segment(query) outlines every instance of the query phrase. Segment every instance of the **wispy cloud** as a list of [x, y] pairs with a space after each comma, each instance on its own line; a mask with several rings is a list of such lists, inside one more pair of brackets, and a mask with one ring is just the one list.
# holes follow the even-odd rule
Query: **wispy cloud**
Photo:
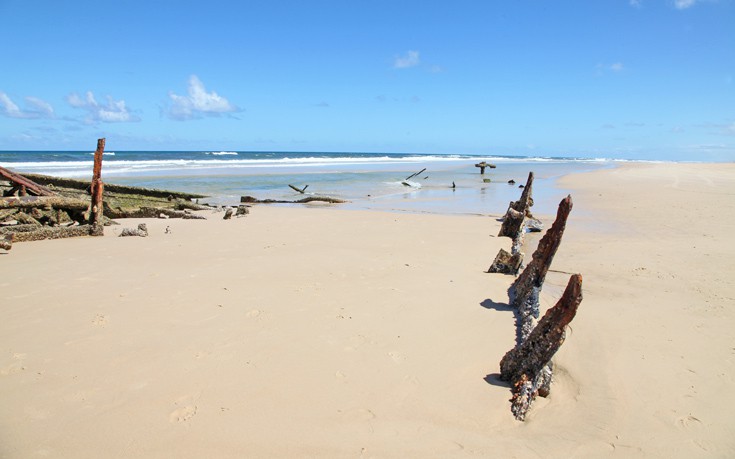
[[195, 74], [189, 78], [189, 82], [186, 96], [178, 95], [172, 92], [169, 93], [171, 104], [167, 111], [167, 115], [172, 119], [181, 120], [196, 119], [205, 116], [219, 116], [225, 113], [231, 113], [241, 111], [238, 107], [231, 103], [225, 98], [213, 91], [207, 92], [202, 82]]
[[674, 5], [676, 9], [680, 9], [681, 10], [689, 8], [693, 6], [697, 3], [697, 0], [674, 0]]
[[68, 95], [66, 101], [73, 107], [87, 111], [88, 114], [85, 122], [92, 124], [98, 122], [112, 123], [119, 122], [135, 122], [140, 121], [140, 118], [130, 112], [124, 100], [114, 100], [110, 95], [106, 96], [106, 103], [102, 104], [98, 103], [94, 95], [91, 91], [86, 91], [84, 98], [75, 93]]
[[629, 0], [629, 4], [634, 7], [639, 8], [643, 5], [642, 4], [641, 0]]
[[48, 103], [38, 98], [30, 96], [24, 98], [26, 105], [22, 110], [18, 105], [14, 103], [6, 93], [0, 91], [0, 106], [4, 115], [12, 118], [29, 119], [54, 118], [54, 112], [53, 107]]
[[414, 67], [420, 64], [420, 55], [418, 51], [409, 50], [404, 56], [396, 56], [394, 60], [394, 68], [402, 69]]

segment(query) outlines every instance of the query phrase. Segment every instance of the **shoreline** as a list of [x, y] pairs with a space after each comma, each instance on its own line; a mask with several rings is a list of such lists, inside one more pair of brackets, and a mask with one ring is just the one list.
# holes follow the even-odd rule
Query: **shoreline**
[[[0, 258], [5, 315], [0, 331], [0, 456], [96, 457], [102, 449], [111, 457], [306, 457], [467, 457], [480, 455], [578, 457], [704, 457], [734, 455], [734, 427], [727, 408], [735, 405], [732, 344], [735, 340], [735, 270], [728, 228], [735, 222], [735, 164], [633, 164], [560, 177], [559, 184], [572, 191], [574, 205], [563, 240], [541, 294], [542, 309], [554, 304], [572, 271], [583, 273], [585, 297], [558, 356], [551, 396], [536, 400], [525, 423], [514, 421], [509, 409], [510, 389], [488, 379], [516, 338], [512, 312], [504, 308], [511, 277], [484, 273], [500, 247], [508, 249], [511, 240], [495, 237], [507, 202], [484, 216], [394, 213], [371, 210], [253, 207], [249, 216], [224, 222], [217, 213], [205, 221], [127, 219], [118, 227], [107, 227], [105, 237], [21, 243]], [[115, 231], [146, 221], [149, 238], [116, 238]], [[525, 256], [530, 257], [539, 236], [529, 234]]]

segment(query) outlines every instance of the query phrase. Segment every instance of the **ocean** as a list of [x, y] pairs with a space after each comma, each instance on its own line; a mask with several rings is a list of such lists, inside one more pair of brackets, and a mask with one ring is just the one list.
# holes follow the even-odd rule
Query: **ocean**
[[[350, 201], [341, 208], [450, 214], [502, 214], [511, 200], [516, 200], [520, 195], [519, 185], [524, 183], [530, 171], [534, 171], [534, 212], [542, 215], [554, 213], [558, 203], [568, 192], [557, 187], [555, 179], [565, 174], [582, 172], [613, 165], [613, 161], [605, 159], [499, 156], [372, 153], [270, 152], [212, 151], [111, 151], [104, 154], [102, 177], [105, 183], [139, 186], [207, 195], [202, 201], [220, 205], [236, 205], [242, 196], [248, 195], [261, 199], [295, 200], [304, 197], [290, 188], [289, 184], [302, 188], [307, 185], [306, 194], [339, 198]], [[93, 152], [54, 151], [0, 151], [0, 165], [19, 173], [33, 173], [72, 178], [89, 179], [92, 172]], [[484, 161], [498, 166], [482, 175], [475, 164]], [[407, 186], [402, 183], [408, 176], [425, 168], [423, 172], [410, 179], [413, 186]]]

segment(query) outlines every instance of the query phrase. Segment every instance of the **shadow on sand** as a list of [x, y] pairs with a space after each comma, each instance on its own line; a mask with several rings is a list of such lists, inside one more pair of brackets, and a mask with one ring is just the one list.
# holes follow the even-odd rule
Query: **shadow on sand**
[[509, 304], [505, 303], [499, 303], [494, 301], [490, 299], [486, 299], [479, 304], [484, 308], [495, 310], [503, 312], [510, 312], [514, 310]]

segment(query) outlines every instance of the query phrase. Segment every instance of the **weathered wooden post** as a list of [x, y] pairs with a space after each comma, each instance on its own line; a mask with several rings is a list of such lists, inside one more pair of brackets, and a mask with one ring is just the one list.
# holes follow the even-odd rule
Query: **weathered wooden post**
[[101, 178], [101, 173], [102, 163], [105, 145], [105, 138], [100, 138], [97, 143], [97, 148], [94, 155], [94, 160], [93, 175], [91, 185], [91, 194], [92, 196], [91, 203], [90, 222], [91, 226], [90, 235], [95, 236], [101, 236], [105, 233], [102, 220], [103, 216], [103, 195], [104, 185]]

